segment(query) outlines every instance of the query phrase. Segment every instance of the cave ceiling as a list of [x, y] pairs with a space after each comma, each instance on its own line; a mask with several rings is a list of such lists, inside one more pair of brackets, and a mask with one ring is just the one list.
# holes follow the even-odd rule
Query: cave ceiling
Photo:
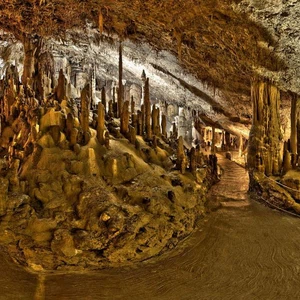
[[[86, 66], [95, 66], [98, 76], [104, 79], [118, 79], [118, 42], [123, 41], [124, 79], [141, 84], [141, 75], [143, 68], [150, 79], [152, 99], [177, 103], [200, 111], [205, 121], [214, 123], [231, 130], [232, 124], [249, 127], [251, 120], [250, 83], [253, 78], [267, 78], [284, 90], [299, 93], [299, 80], [298, 71], [300, 66], [299, 25], [300, 4], [295, 0], [163, 0], [133, 0], [129, 1], [113, 0], [51, 0], [0, 0], [0, 26], [3, 30], [2, 35], [2, 54], [7, 53], [7, 47], [11, 45], [10, 59], [16, 61], [15, 57], [21, 48], [12, 44], [16, 40], [22, 41], [25, 36], [42, 36], [57, 54], [66, 55], [71, 62]], [[13, 34], [13, 39], [5, 33]]]

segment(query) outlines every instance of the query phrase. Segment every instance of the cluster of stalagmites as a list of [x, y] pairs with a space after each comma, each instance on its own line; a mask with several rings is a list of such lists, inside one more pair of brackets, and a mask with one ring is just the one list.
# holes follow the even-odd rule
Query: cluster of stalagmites
[[299, 117], [297, 101], [299, 101], [297, 95], [291, 95], [291, 134], [288, 141], [283, 142], [283, 135], [281, 127], [280, 111], [281, 95], [280, 90], [275, 86], [267, 82], [253, 81], [252, 86], [253, 118], [253, 123], [250, 135], [248, 151], [248, 163], [250, 178], [250, 192], [253, 192], [254, 197], [262, 199], [278, 207], [300, 213], [299, 193], [300, 189], [300, 181], [298, 155], [300, 142], [300, 128], [298, 119]]
[[0, 140], [1, 151], [0, 202], [0, 242], [13, 259], [35, 270], [67, 268], [100, 268], [110, 265], [144, 260], [176, 245], [180, 239], [192, 231], [198, 218], [203, 215], [206, 189], [216, 174], [216, 160], [213, 155], [209, 160], [196, 147], [188, 151], [184, 148], [182, 137], [167, 138], [165, 116], [159, 124], [159, 109], [151, 105], [149, 95], [149, 80], [145, 82], [144, 103], [140, 111], [135, 112], [135, 103], [110, 101], [106, 103], [104, 89], [101, 102], [92, 106], [89, 85], [82, 89], [80, 103], [69, 98], [65, 76], [60, 72], [57, 87], [44, 99], [39, 100], [32, 88], [19, 84], [17, 71], [13, 68], [8, 68], [6, 77], [1, 81], [0, 96], [1, 135]]

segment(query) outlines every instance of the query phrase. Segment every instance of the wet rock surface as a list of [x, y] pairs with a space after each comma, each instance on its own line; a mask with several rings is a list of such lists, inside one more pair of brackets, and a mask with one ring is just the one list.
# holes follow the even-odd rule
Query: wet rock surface
[[[184, 175], [175, 170], [166, 170], [159, 165], [149, 164], [138, 156], [134, 147], [127, 141], [112, 140], [110, 151], [97, 144], [93, 136], [88, 144], [81, 148], [80, 154], [53, 146], [43, 148], [34, 165], [32, 163], [33, 157], [29, 157], [20, 170], [15, 182], [8, 184], [14, 179], [13, 170], [1, 179], [3, 192], [2, 196], [3, 214], [0, 222], [2, 247], [15, 261], [36, 271], [67, 269], [79, 270], [86, 269], [97, 269], [113, 265], [117, 266], [147, 259], [175, 246], [194, 229], [197, 220], [203, 217], [205, 212], [206, 193], [211, 179], [208, 168], [198, 169], [196, 178], [190, 173]], [[157, 150], [150, 155], [157, 163], [164, 157], [165, 162], [168, 156], [163, 149]], [[9, 186], [17, 189], [14, 194], [7, 190]], [[153, 149], [141, 141], [143, 149]]]
[[[214, 200], [216, 193], [221, 197], [219, 187], [227, 183], [226, 201], [221, 202], [242, 204], [231, 206], [223, 205], [200, 222], [200, 229], [196, 231], [175, 250], [165, 254], [161, 257], [131, 267], [102, 270], [96, 272], [54, 275], [48, 274], [34, 275], [27, 273], [1, 256], [1, 272], [5, 272], [1, 278], [1, 295], [3, 299], [74, 299], [105, 299], [109, 298], [118, 299], [172, 299], [177, 300], [192, 299], [296, 299], [300, 297], [298, 286], [298, 266], [300, 262], [299, 246], [300, 242], [300, 222], [298, 218], [294, 218], [268, 208], [255, 201], [248, 200], [246, 195], [240, 200], [234, 197], [237, 187], [247, 185], [248, 175], [242, 168], [235, 166], [233, 162], [220, 158], [220, 162], [224, 171], [222, 181], [212, 189], [210, 201]], [[234, 179], [234, 174], [238, 175], [239, 180]], [[230, 184], [234, 185], [230, 195]]]

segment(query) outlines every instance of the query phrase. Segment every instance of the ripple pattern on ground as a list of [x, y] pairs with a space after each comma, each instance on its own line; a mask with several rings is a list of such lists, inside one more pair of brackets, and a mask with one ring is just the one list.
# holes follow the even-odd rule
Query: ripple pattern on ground
[[[210, 214], [200, 225], [200, 229], [196, 231], [173, 252], [151, 261], [138, 265], [133, 268], [111, 269], [89, 274], [81, 274], [49, 275], [42, 279], [43, 288], [39, 285], [42, 294], [36, 293], [36, 299], [99, 299], [146, 300], [151, 299], [172, 300], [255, 299], [293, 299], [300, 299], [299, 275], [300, 271], [300, 220], [270, 209], [248, 198], [246, 193], [248, 184], [248, 177], [246, 171], [230, 161], [220, 158], [219, 161], [224, 171], [221, 181], [211, 189], [210, 197], [214, 199], [218, 196], [223, 204], [220, 209]], [[0, 299], [18, 299], [16, 298], [4, 298]]]

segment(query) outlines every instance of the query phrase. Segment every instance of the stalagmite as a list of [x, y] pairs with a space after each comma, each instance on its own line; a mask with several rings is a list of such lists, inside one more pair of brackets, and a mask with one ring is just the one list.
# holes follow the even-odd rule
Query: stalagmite
[[230, 137], [230, 133], [225, 131], [225, 150], [228, 151], [230, 150], [231, 144]]
[[71, 132], [70, 133], [70, 138], [69, 143], [70, 147], [73, 147], [77, 144], [78, 130], [77, 128], [72, 128]]
[[144, 103], [141, 107], [141, 131], [142, 132], [139, 134], [143, 136], [145, 132], [145, 107]]
[[129, 127], [129, 109], [128, 111], [129, 105], [129, 101], [126, 101], [123, 106], [122, 111], [121, 118], [120, 122], [121, 120], [120, 130], [123, 135], [126, 135], [128, 133]]
[[215, 138], [216, 140], [215, 133], [215, 128], [213, 125], [212, 130], [212, 138], [211, 153], [214, 154], [215, 154], [215, 149], [216, 151], [215, 146], [216, 142]]
[[287, 149], [284, 153], [283, 162], [283, 172], [284, 174], [290, 170], [292, 169], [291, 158], [291, 156], [288, 150]]
[[108, 104], [108, 115], [109, 117], [113, 117], [114, 116], [113, 109], [113, 103], [111, 99]]
[[131, 126], [129, 126], [129, 140], [134, 146], [136, 142], [136, 131], [135, 127]]
[[66, 87], [67, 83], [62, 69], [60, 69], [58, 81], [58, 84], [56, 90], [56, 96], [58, 101], [61, 102], [66, 98]]
[[103, 87], [101, 91], [101, 103], [102, 103], [104, 107], [104, 111], [106, 114], [106, 94], [105, 87]]
[[156, 135], [153, 135], [152, 142], [152, 144], [153, 148], [157, 148], [158, 143], [158, 139]]
[[155, 104], [154, 103], [152, 110], [152, 131], [154, 135], [160, 135], [159, 117], [159, 108], [156, 108]]
[[116, 89], [117, 88], [113, 87], [113, 98], [112, 102], [113, 110], [113, 115], [115, 118], [118, 117], [118, 104], [117, 104], [115, 95], [116, 93]]
[[291, 130], [290, 143], [291, 159], [291, 163], [293, 168], [295, 168], [297, 161], [297, 121], [298, 111], [297, 107], [298, 97], [295, 93], [291, 97]]
[[146, 138], [147, 140], [151, 140], [152, 138], [151, 119], [151, 106], [150, 97], [149, 82], [149, 78], [147, 78], [145, 82], [144, 95], [145, 114], [145, 122]]
[[177, 156], [176, 165], [177, 169], [180, 170], [181, 173], [184, 174], [187, 166], [187, 162], [184, 150], [183, 139], [183, 138], [181, 135], [178, 140]]
[[104, 144], [107, 149], [110, 149], [110, 140], [109, 133], [110, 132], [106, 131], [104, 137]]
[[142, 111], [138, 110], [137, 115], [137, 134], [142, 136], [143, 134], [143, 116]]
[[189, 158], [190, 162], [189, 169], [192, 174], [195, 174], [197, 167], [196, 150], [193, 146], [190, 150], [189, 154]]
[[90, 132], [89, 125], [89, 121], [90, 101], [90, 94], [89, 96], [90, 89], [89, 85], [86, 85], [84, 89], [82, 90], [81, 95], [81, 116], [80, 120], [84, 138], [84, 144], [87, 144], [89, 141], [89, 136]]
[[162, 135], [165, 137], [167, 137], [167, 132], [166, 128], [167, 122], [166, 117], [163, 113], [161, 121]]
[[66, 128], [65, 130], [67, 139], [70, 141], [70, 138], [72, 130], [74, 126], [74, 118], [72, 114], [70, 113], [68, 113], [66, 121]]
[[105, 123], [105, 109], [103, 104], [102, 103], [98, 103], [98, 114], [97, 131], [97, 138], [99, 142], [99, 143], [103, 145], [105, 141], [104, 137]]
[[122, 81], [123, 77], [123, 66], [122, 49], [122, 44], [120, 41], [119, 48], [119, 74], [118, 91], [118, 112], [117, 117], [120, 117], [122, 112], [123, 102], [123, 85]]
[[133, 97], [131, 97], [130, 107], [132, 108], [130, 109], [131, 115], [131, 119], [132, 117], [135, 113], [135, 103], [133, 99]]

